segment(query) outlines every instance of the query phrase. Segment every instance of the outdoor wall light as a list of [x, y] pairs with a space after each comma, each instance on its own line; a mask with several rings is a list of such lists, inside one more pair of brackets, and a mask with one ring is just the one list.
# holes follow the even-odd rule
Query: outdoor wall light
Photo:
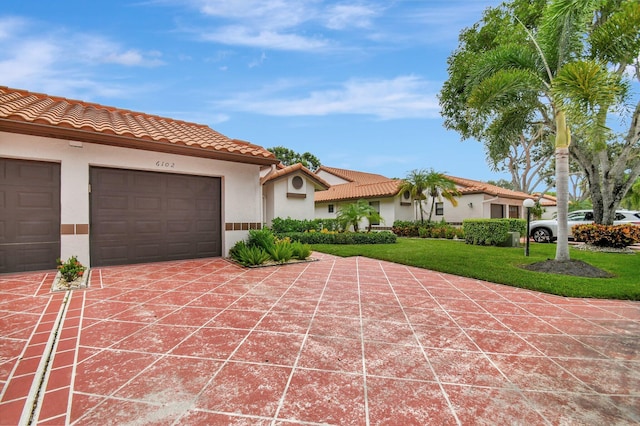
[[468, 207], [471, 208], [473, 208], [473, 204], [471, 201], [469, 204], [468, 202]]
[[523, 206], [527, 209], [526, 214], [526, 224], [525, 247], [525, 256], [529, 256], [529, 246], [530, 222], [530, 212], [531, 208], [535, 206], [535, 201], [532, 199], [525, 199], [523, 202]]

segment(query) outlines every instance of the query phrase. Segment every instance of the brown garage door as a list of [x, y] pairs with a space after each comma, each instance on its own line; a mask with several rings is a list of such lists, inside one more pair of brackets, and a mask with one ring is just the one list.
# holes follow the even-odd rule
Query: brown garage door
[[90, 245], [92, 266], [101, 266], [220, 256], [221, 252], [221, 187], [220, 178], [92, 167], [90, 172], [91, 190], [91, 216]]
[[60, 255], [60, 164], [51, 163], [0, 158], [0, 273], [55, 269], [56, 260]]

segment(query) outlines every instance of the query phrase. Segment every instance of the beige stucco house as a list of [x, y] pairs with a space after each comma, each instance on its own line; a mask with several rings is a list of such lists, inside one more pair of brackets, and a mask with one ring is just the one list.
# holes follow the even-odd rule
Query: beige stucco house
[[[396, 179], [390, 179], [380, 175], [322, 166], [315, 172], [332, 185], [328, 190], [316, 192], [315, 203], [315, 217], [320, 218], [335, 218], [340, 206], [364, 199], [377, 208], [385, 222], [379, 225], [374, 225], [372, 229], [389, 229], [395, 220], [420, 220], [420, 211], [407, 193], [400, 194], [399, 189], [403, 181]], [[456, 206], [444, 199], [436, 201], [433, 207], [432, 221], [445, 221], [452, 224], [461, 224], [463, 220], [473, 218], [524, 218], [527, 210], [522, 207], [524, 199], [533, 198], [525, 193], [510, 190], [479, 181], [451, 176], [446, 176], [454, 182], [460, 193]], [[430, 197], [423, 202], [424, 217], [427, 218], [431, 209], [432, 200]]]
[[147, 114], [4, 87], [0, 87], [0, 242], [0, 273], [55, 268], [55, 258], [76, 255], [83, 264], [95, 266], [226, 255], [235, 242], [245, 238], [249, 229], [259, 228], [264, 221], [260, 169], [279, 163], [272, 154], [260, 146], [229, 138], [206, 126]]
[[[322, 166], [315, 173], [331, 185], [329, 189], [315, 193], [315, 218], [336, 218], [339, 207], [364, 199], [377, 210], [384, 221], [377, 224], [372, 224], [372, 229], [377, 230], [390, 229], [395, 220], [414, 220], [414, 208], [408, 193], [400, 194], [401, 180], [388, 178], [381, 175], [337, 168]], [[361, 230], [369, 225], [365, 219], [360, 225]]]
[[264, 222], [268, 227], [274, 218], [289, 218], [301, 220], [308, 219], [314, 219], [314, 203], [316, 191], [327, 190], [331, 185], [299, 163], [289, 166], [272, 166], [264, 169], [261, 177], [262, 191], [263, 213]]

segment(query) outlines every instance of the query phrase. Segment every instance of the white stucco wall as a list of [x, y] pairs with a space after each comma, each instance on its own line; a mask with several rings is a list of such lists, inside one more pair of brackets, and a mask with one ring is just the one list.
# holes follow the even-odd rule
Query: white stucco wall
[[332, 186], [347, 183], [350, 181], [341, 178], [331, 173], [329, 173], [323, 170], [317, 170], [316, 175]]
[[[380, 201], [380, 214], [383, 220], [379, 225], [373, 227], [373, 229], [380, 228], [392, 227], [395, 220], [413, 220], [413, 206], [400, 206], [400, 202], [397, 196], [392, 198], [372, 198], [366, 200], [369, 202]], [[356, 201], [343, 201], [341, 202], [328, 202], [316, 203], [315, 208], [315, 218], [328, 218], [335, 219], [341, 206], [348, 205]], [[361, 230], [365, 230], [369, 222], [365, 219], [360, 222], [359, 226]], [[334, 204], [334, 212], [329, 214], [328, 210], [328, 204]]]
[[[265, 222], [269, 225], [274, 218], [290, 218], [300, 220], [312, 220], [315, 218], [314, 213], [314, 196], [315, 190], [314, 186], [303, 173], [293, 173], [284, 177], [266, 183], [263, 187], [263, 194], [265, 195], [266, 209], [266, 215]], [[295, 176], [302, 178], [303, 186], [298, 189], [294, 188], [292, 181]]]
[[[222, 252], [226, 256], [230, 247], [238, 241], [246, 238], [248, 231], [225, 231], [225, 222], [242, 223], [262, 223], [262, 204], [259, 177], [260, 166], [186, 156], [107, 146], [97, 144], [73, 142], [66, 140], [0, 132], [0, 156], [7, 158], [57, 162], [61, 163], [61, 224], [89, 224], [89, 167], [95, 166], [220, 177], [222, 186], [222, 219], [221, 228], [223, 232]], [[81, 262], [90, 265], [89, 235], [61, 235], [61, 257], [66, 258], [76, 254]]]
[[[455, 207], [448, 201], [442, 198], [444, 206], [444, 215], [436, 215], [435, 210], [431, 221], [438, 222], [444, 219], [448, 223], [460, 223], [467, 219], [491, 218], [491, 204], [499, 204], [504, 206], [504, 217], [508, 219], [509, 211], [509, 206], [519, 206], [519, 218], [525, 218], [526, 211], [522, 206], [522, 200], [494, 197], [487, 194], [480, 193], [476, 194], [466, 194], [456, 198], [458, 203]], [[431, 197], [424, 202], [425, 216], [425, 220], [427, 220], [431, 205]]]

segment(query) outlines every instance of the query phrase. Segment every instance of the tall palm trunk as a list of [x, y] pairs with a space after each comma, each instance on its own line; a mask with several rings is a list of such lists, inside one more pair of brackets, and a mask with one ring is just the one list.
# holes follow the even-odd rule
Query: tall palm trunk
[[556, 147], [555, 151], [556, 159], [556, 178], [557, 200], [557, 216], [558, 230], [555, 261], [565, 261], [570, 260], [568, 241], [569, 230], [568, 229], [568, 204], [569, 158], [569, 147], [571, 139], [570, 131], [567, 125], [565, 113], [559, 110], [556, 114]]

